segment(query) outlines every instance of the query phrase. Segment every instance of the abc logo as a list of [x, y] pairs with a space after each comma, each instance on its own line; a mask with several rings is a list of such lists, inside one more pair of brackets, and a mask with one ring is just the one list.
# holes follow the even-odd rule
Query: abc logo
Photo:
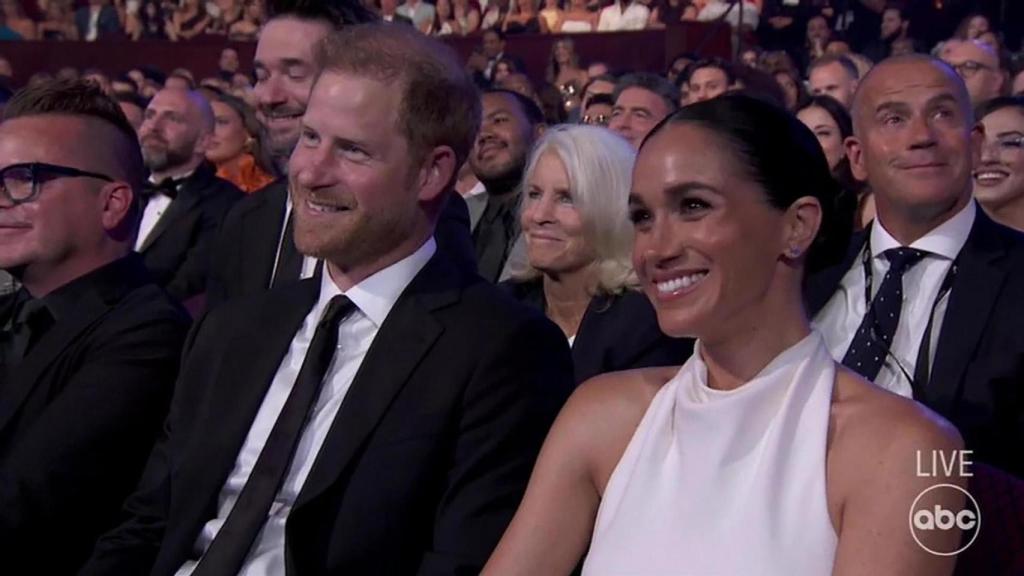
[[[910, 516], [910, 529], [917, 544], [930, 553], [941, 556], [952, 556], [958, 554], [968, 548], [975, 540], [980, 530], [981, 519], [979, 506], [973, 497], [965, 490], [958, 486], [950, 484], [940, 484], [930, 487], [919, 494], [911, 507]], [[919, 505], [921, 498], [928, 493], [941, 490], [955, 490], [966, 496], [964, 507], [959, 510], [949, 510], [937, 505], [927, 508]], [[935, 550], [922, 543], [922, 536], [939, 531], [953, 530], [958, 529], [962, 531], [964, 536], [960, 542], [966, 542], [956, 549], [952, 550]]]

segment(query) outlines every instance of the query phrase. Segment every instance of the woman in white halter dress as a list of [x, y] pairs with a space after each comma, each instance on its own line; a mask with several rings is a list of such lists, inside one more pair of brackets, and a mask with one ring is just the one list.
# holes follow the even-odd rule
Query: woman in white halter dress
[[[853, 216], [835, 212], [837, 189], [815, 136], [787, 112], [746, 96], [727, 96], [683, 108], [647, 138], [636, 159], [630, 207], [635, 232], [634, 264], [645, 291], [656, 307], [660, 328], [671, 336], [697, 336], [699, 347], [682, 368], [657, 368], [604, 375], [584, 384], [571, 398], [549, 434], [520, 509], [483, 573], [539, 576], [569, 574], [582, 558], [584, 576], [665, 575], [700, 576], [811, 576], [835, 574], [949, 576], [956, 560], [928, 553], [915, 542], [907, 521], [916, 496], [935, 483], [965, 483], [963, 478], [921, 478], [914, 474], [916, 451], [955, 450], [962, 445], [953, 427], [921, 406], [881, 390], [836, 365], [819, 334], [810, 330], [800, 295], [804, 268], [835, 263], [846, 252], [840, 222]], [[925, 544], [956, 547], [960, 533], [951, 529]], [[937, 505], [957, 510], [959, 497], [934, 493]]]

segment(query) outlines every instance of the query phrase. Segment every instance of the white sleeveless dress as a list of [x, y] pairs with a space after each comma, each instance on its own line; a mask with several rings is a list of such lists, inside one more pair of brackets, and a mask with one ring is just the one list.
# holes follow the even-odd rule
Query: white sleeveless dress
[[597, 516], [591, 547], [583, 569], [584, 576], [668, 575], [705, 576], [807, 576], [831, 574], [838, 540], [828, 513], [826, 494], [826, 441], [836, 366], [820, 334], [815, 331], [777, 357], [752, 380], [733, 392], [709, 389], [706, 368], [698, 351], [655, 396], [609, 480]]

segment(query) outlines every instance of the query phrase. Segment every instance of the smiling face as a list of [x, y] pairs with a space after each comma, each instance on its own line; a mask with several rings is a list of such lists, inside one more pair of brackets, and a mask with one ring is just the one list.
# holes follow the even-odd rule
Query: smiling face
[[514, 96], [503, 93], [487, 93], [482, 96], [483, 119], [475, 144], [470, 156], [471, 167], [478, 178], [485, 183], [514, 179], [518, 180], [524, 168], [529, 150], [534, 138], [534, 130], [526, 114]]
[[589, 265], [596, 256], [587, 244], [584, 233], [584, 223], [571, 195], [569, 178], [564, 164], [557, 154], [549, 149], [539, 157], [531, 173], [527, 175], [520, 216], [521, 228], [525, 237], [530, 266], [548, 275], [556, 275], [577, 271]]
[[320, 76], [313, 90], [303, 122], [301, 137], [291, 156], [288, 170], [295, 217], [295, 244], [301, 253], [326, 259], [333, 267], [350, 277], [365, 277], [365, 272], [378, 270], [415, 250], [429, 234], [431, 223], [418, 202], [417, 173], [407, 141], [397, 126], [401, 91], [383, 82], [328, 70]]
[[693, 103], [712, 99], [725, 93], [729, 87], [729, 81], [726, 72], [720, 68], [709, 66], [695, 70], [691, 75], [688, 84], [689, 102]]
[[638, 86], [634, 86], [623, 90], [619, 95], [613, 108], [611, 120], [608, 125], [610, 129], [618, 133], [636, 148], [640, 146], [647, 134], [663, 119], [672, 111], [661, 96], [647, 89]]
[[985, 130], [985, 145], [982, 152], [980, 167], [974, 172], [974, 196], [989, 210], [996, 211], [1010, 204], [1017, 204], [1024, 201], [1024, 143], [1024, 109], [1011, 106], [992, 111], [981, 120]]
[[761, 186], [747, 176], [731, 149], [718, 135], [690, 123], [668, 126], [651, 138], [640, 152], [634, 170], [629, 214], [635, 230], [633, 261], [643, 289], [656, 308], [660, 329], [672, 337], [694, 336], [708, 342], [727, 337], [748, 324], [752, 313], [764, 302], [775, 275], [783, 245], [784, 212], [772, 207]]
[[960, 210], [970, 200], [972, 167], [978, 163], [982, 138], [980, 131], [974, 130], [967, 95], [960, 80], [944, 66], [922, 57], [905, 57], [881, 64], [866, 78], [854, 106], [854, 136], [847, 140], [847, 152], [855, 177], [868, 181], [874, 192], [880, 219], [884, 222], [939, 223]]
[[206, 155], [207, 159], [216, 164], [233, 159], [245, 152], [246, 144], [250, 137], [246, 130], [241, 117], [232, 107], [222, 102], [215, 101], [210, 103], [214, 113], [215, 126], [210, 145]]
[[261, 30], [254, 60], [256, 83], [253, 93], [258, 103], [259, 118], [266, 131], [265, 143], [271, 155], [277, 158], [287, 158], [298, 140], [301, 120], [306, 108], [314, 78], [313, 50], [316, 42], [328, 34], [330, 28], [324, 23], [287, 17], [281, 17], [268, 22]]

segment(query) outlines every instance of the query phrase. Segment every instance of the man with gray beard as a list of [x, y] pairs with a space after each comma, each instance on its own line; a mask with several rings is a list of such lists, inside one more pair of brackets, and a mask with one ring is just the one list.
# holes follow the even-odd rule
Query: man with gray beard
[[196, 92], [174, 89], [165, 89], [154, 96], [146, 110], [139, 134], [144, 162], [151, 173], [143, 196], [143, 216], [135, 246], [156, 281], [194, 312], [203, 306], [201, 295], [205, 292], [210, 245], [220, 224], [231, 205], [242, 197], [242, 193], [231, 183], [215, 176], [215, 167], [204, 158], [215, 125], [210, 104]]

